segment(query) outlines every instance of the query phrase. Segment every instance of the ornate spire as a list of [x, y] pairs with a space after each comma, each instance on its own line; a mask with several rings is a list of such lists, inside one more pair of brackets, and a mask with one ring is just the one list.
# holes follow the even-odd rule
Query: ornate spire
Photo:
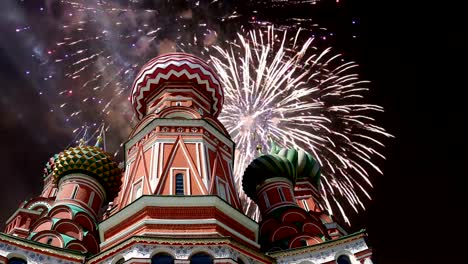
[[102, 123], [100, 131], [95, 144], [94, 146], [102, 149], [105, 150], [105, 144], [104, 140], [105, 136], [105, 125], [106, 124]]
[[[83, 135], [82, 136], [79, 140], [78, 146], [85, 146], [87, 144], [87, 140], [86, 140], [88, 128], [87, 124], [85, 122], [84, 126], [82, 126]], [[78, 135], [82, 132], [80, 132], [79, 131], [77, 136], [80, 136]]]

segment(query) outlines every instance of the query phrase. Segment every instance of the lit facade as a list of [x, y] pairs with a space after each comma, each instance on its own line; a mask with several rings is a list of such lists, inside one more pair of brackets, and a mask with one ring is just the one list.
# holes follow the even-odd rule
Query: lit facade
[[244, 174], [243, 187], [245, 192], [259, 207], [262, 219], [259, 224], [244, 214], [233, 176], [234, 144], [225, 128], [217, 119], [223, 104], [223, 91], [216, 73], [201, 59], [188, 54], [174, 53], [157, 57], [147, 63], [136, 77], [132, 90], [131, 101], [139, 121], [124, 144], [125, 156], [123, 166], [119, 166], [111, 156], [99, 147], [82, 145], [68, 149], [51, 158], [44, 171], [44, 189], [39, 196], [24, 203], [7, 221], [4, 233], [0, 233], [0, 263], [176, 263], [180, 264], [197, 263], [340, 263], [371, 263], [371, 250], [366, 244], [364, 231], [349, 235], [321, 209], [317, 187], [320, 183], [320, 167], [313, 157], [300, 151], [274, 148], [272, 153], [260, 156], [251, 163]]

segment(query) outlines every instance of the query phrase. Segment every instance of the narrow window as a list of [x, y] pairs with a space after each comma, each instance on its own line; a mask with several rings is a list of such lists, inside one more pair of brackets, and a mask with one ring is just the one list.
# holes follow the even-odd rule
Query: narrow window
[[177, 103], [176, 101], [176, 106], [181, 106], [182, 104], [179, 100]]
[[53, 240], [54, 239], [50, 237], [48, 238], [46, 243], [49, 245], [51, 245]]
[[309, 211], [309, 209], [306, 199], [303, 199], [302, 202], [304, 206], [304, 209], [307, 211]]
[[92, 204], [94, 199], [95, 193], [93, 192], [91, 192], [88, 203], [88, 206], [92, 207]]
[[218, 182], [218, 193], [219, 197], [226, 201], [228, 201], [227, 198], [226, 189], [224, 184], [220, 182]]
[[269, 208], [270, 207], [270, 203], [266, 192], [265, 193], [264, 191], [263, 196], [265, 202], [266, 208]]
[[284, 194], [282, 190], [282, 188], [278, 188], [278, 192], [281, 200], [282, 202], [286, 201]]
[[175, 194], [178, 195], [184, 195], [184, 175], [181, 173], [177, 173], [175, 179], [176, 177], [176, 185]]
[[76, 196], [79, 186], [75, 186], [72, 194], [71, 199], [74, 199]]

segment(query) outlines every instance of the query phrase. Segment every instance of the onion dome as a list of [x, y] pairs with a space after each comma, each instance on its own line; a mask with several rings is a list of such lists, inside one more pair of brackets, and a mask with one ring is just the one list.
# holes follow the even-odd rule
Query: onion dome
[[321, 172], [320, 171], [320, 164], [313, 156], [302, 150], [291, 149], [281, 148], [276, 145], [273, 142], [271, 150], [271, 153], [287, 158], [295, 166], [297, 173], [297, 179], [306, 179], [316, 186], [318, 186], [320, 179]]
[[294, 184], [296, 179], [296, 169], [294, 165], [286, 158], [278, 155], [272, 154], [266, 154], [268, 155], [263, 155], [257, 158], [251, 162], [245, 171], [243, 177], [243, 187], [244, 191], [252, 200], [256, 201], [257, 199], [255, 194], [257, 187], [269, 179], [277, 177], [281, 177], [285, 178], [289, 180]]
[[305, 178], [309, 180], [316, 186], [318, 186], [320, 182], [320, 178], [321, 174], [320, 170], [320, 166], [319, 161], [315, 160], [313, 156], [301, 150], [298, 153], [297, 178]]
[[73, 173], [82, 173], [90, 176], [96, 179], [103, 187], [105, 189], [108, 200], [112, 200], [118, 193], [121, 185], [121, 170], [113, 159], [111, 154], [104, 151], [101, 148], [93, 146], [79, 146], [75, 147], [72, 147], [61, 153], [55, 163], [54, 173], [54, 177], [56, 181], [68, 174]]
[[161, 89], [167, 84], [185, 83], [189, 82], [194, 85], [197, 91], [209, 97], [212, 108], [210, 115], [217, 117], [221, 111], [224, 98], [223, 92], [220, 81], [214, 71], [201, 59], [193, 55], [182, 53], [169, 53], [154, 58], [144, 65], [138, 74], [133, 84], [132, 90], [131, 102], [139, 120], [146, 115], [148, 100], [152, 99], [152, 95], [156, 94]]

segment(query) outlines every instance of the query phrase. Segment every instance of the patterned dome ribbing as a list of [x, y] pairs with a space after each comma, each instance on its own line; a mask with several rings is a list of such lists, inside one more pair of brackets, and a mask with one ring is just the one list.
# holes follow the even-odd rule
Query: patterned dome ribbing
[[260, 156], [252, 161], [244, 172], [242, 183], [244, 191], [250, 198], [256, 201], [255, 193], [259, 185], [260, 185], [268, 179], [276, 177], [282, 177], [288, 179], [294, 184], [299, 179], [306, 179], [316, 186], [318, 186], [320, 179], [320, 164], [313, 157], [313, 156], [301, 150], [281, 148], [273, 142], [271, 149], [270, 154]]
[[118, 194], [121, 184], [121, 170], [110, 154], [102, 150], [101, 148], [93, 146], [78, 146], [76, 147], [72, 147], [59, 154], [59, 155], [55, 162], [54, 175], [54, 179], [57, 181], [67, 174], [79, 172], [93, 177], [102, 185], [106, 192], [107, 200], [111, 200]]
[[321, 167], [319, 163], [313, 156], [306, 152], [302, 150], [291, 149], [281, 148], [273, 142], [270, 153], [278, 155], [288, 159], [295, 166], [297, 173], [297, 179], [304, 179], [308, 180], [317, 187], [319, 185], [321, 173], [320, 169]]

